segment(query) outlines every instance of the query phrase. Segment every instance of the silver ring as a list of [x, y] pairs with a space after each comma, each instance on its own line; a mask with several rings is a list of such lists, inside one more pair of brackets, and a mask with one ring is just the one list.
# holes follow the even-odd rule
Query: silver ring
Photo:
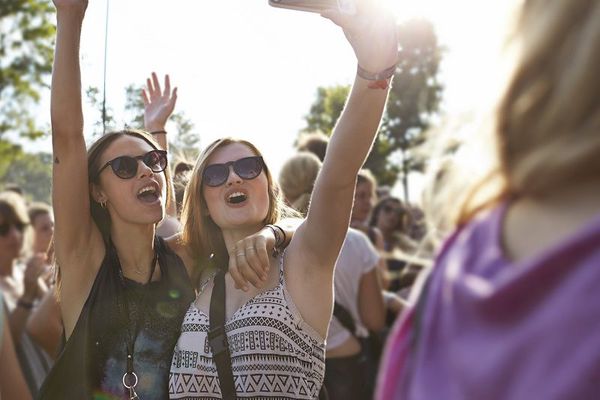
[[255, 248], [253, 247], [247, 247], [244, 249], [249, 250], [255, 250]]
[[[131, 373], [127, 372], [123, 375], [122, 381], [124, 386], [126, 389], [130, 389], [136, 387], [138, 383], [138, 378], [135, 372], [132, 371]], [[126, 382], [126, 377], [131, 374], [135, 380], [133, 384], [132, 385], [128, 385]]]
[[236, 255], [237, 257], [244, 256], [245, 256], [245, 253], [243, 252], [241, 253], [237, 253]]

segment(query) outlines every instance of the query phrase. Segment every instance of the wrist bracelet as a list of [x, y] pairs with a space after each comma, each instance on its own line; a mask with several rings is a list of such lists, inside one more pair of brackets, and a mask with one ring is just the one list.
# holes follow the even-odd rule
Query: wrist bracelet
[[155, 134], [167, 134], [167, 131], [165, 130], [159, 130], [155, 131], [151, 131], [150, 134], [154, 135]]
[[364, 69], [359, 65], [357, 63], [357, 75], [366, 80], [373, 81], [377, 81], [386, 80], [392, 77], [396, 70], [396, 64], [380, 72], [376, 73], [372, 73]]
[[279, 255], [281, 251], [281, 247], [285, 242], [287, 238], [284, 230], [280, 226], [271, 224], [267, 224], [264, 228], [269, 228], [272, 232], [275, 238], [275, 243], [272, 254], [274, 258]]
[[31, 310], [34, 308], [34, 304], [33, 302], [29, 302], [19, 299], [17, 302], [17, 306], [27, 310]]

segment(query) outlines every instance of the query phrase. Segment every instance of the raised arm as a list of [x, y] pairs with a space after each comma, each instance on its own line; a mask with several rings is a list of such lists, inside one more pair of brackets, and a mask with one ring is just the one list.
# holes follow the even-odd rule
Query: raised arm
[[335, 13], [324, 15], [342, 27], [357, 56], [358, 65], [363, 69], [356, 77], [347, 102], [334, 130], [321, 171], [316, 181], [306, 221], [296, 235], [310, 260], [308, 264], [313, 265], [316, 270], [326, 267], [324, 272], [331, 271], [348, 228], [357, 173], [362, 166], [370, 150], [378, 129], [388, 93], [389, 80], [381, 79], [377, 81], [364, 79], [361, 75], [372, 78], [379, 74], [386, 76], [393, 72], [397, 60], [398, 48], [395, 23], [392, 16], [382, 10], [372, 8], [365, 5], [365, 9], [352, 16]]
[[99, 232], [92, 219], [90, 209], [87, 158], [87, 153], [83, 133], [83, 124], [79, 56], [79, 47], [82, 23], [87, 5], [87, 0], [53, 0], [57, 10], [57, 33], [51, 92], [51, 112], [53, 155], [54, 159], [52, 192], [55, 221], [55, 253], [61, 269], [62, 286], [61, 297], [64, 301], [62, 306], [66, 325], [72, 325], [76, 321], [100, 264], [104, 253], [104, 246]]
[[[161, 148], [168, 151], [168, 141], [166, 128], [166, 124], [169, 118], [173, 113], [177, 99], [177, 88], [171, 89], [170, 79], [169, 75], [165, 75], [163, 92], [157, 74], [153, 72], [150, 77], [146, 81], [146, 88], [143, 89], [141, 94], [144, 105], [144, 127], [146, 131], [150, 132]], [[164, 237], [172, 236], [181, 230], [181, 226], [178, 219], [176, 202], [172, 199], [167, 203], [166, 216], [158, 227], [157, 234]], [[175, 191], [173, 183], [173, 178], [171, 175], [171, 181], [166, 183], [170, 186], [170, 191], [174, 195]]]

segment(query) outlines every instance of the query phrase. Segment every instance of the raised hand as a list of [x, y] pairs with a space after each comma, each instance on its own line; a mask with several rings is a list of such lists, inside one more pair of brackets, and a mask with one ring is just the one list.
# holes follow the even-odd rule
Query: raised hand
[[40, 278], [44, 276], [48, 271], [48, 261], [45, 253], [37, 253], [30, 257], [26, 264], [26, 267], [24, 277], [24, 297], [31, 300], [39, 298], [45, 293], [45, 289]]
[[353, 15], [334, 10], [329, 10], [320, 14], [325, 18], [329, 19], [342, 28], [355, 53], [359, 65], [370, 73], [379, 73], [397, 64], [398, 51], [397, 26], [393, 14], [382, 7], [377, 1], [369, 0], [357, 0], [357, 12]]
[[162, 89], [157, 75], [153, 72], [151, 78], [147, 78], [146, 87], [142, 91], [142, 96], [144, 104], [144, 121], [145, 129], [150, 132], [155, 131], [164, 130], [168, 118], [172, 115], [177, 99], [177, 88], [171, 89], [170, 79], [169, 75], [165, 75], [164, 82], [164, 92]]

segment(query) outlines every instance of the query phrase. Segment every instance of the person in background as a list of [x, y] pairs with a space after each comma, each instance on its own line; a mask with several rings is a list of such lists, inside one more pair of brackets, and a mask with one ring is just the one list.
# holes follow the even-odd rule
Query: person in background
[[2, 292], [0, 289], [0, 360], [2, 360], [0, 363], [0, 399], [11, 400], [11, 399], [20, 400], [31, 400], [32, 397], [22, 373], [20, 365], [16, 355], [15, 350], [10, 331], [9, 324], [5, 317], [5, 309]]
[[7, 318], [15, 348], [30, 391], [35, 396], [50, 368], [51, 360], [31, 339], [25, 330], [26, 323], [32, 311], [46, 292], [47, 288], [42, 278], [46, 268], [46, 262], [45, 255], [35, 255], [31, 257], [24, 263], [24, 252], [26, 239], [30, 225], [26, 206], [22, 197], [14, 192], [1, 192], [0, 197], [0, 287], [7, 312]]
[[[377, 362], [369, 356], [367, 338], [372, 330], [375, 335], [383, 328], [385, 320], [385, 307], [377, 270], [379, 255], [367, 237], [359, 231], [349, 227], [335, 267], [334, 282], [335, 299], [334, 314], [328, 329], [326, 352], [326, 367], [324, 383], [330, 400], [347, 400], [368, 398], [372, 396], [373, 382]], [[307, 213], [314, 184], [321, 166], [319, 159], [311, 153], [301, 152], [285, 162], [281, 169], [279, 181], [286, 202], [303, 215]]]
[[324, 159], [329, 141], [329, 137], [321, 132], [304, 133], [299, 139], [297, 145], [297, 151], [302, 152], [308, 152], [313, 154], [318, 157], [322, 163]]
[[414, 306], [405, 312], [391, 334], [379, 380], [378, 399], [447, 399], [526, 400], [595, 399], [600, 392], [600, 291], [600, 155], [600, 2], [585, 0], [523, 0], [515, 31], [516, 63], [496, 108], [492, 139], [486, 145], [496, 153], [495, 163], [486, 178], [463, 190], [468, 195], [460, 202], [457, 214], [447, 208], [448, 215], [456, 215], [454, 232], [445, 242]]
[[33, 232], [33, 239], [31, 249], [32, 247], [31, 253], [48, 253], [54, 230], [54, 221], [50, 205], [40, 202], [29, 203], [28, 210], [29, 218]]
[[369, 226], [377, 228], [382, 234], [384, 245], [384, 255], [387, 266], [388, 290], [397, 293], [402, 290], [409, 288], [412, 284], [418, 273], [424, 265], [417, 257], [418, 244], [412, 240], [408, 234], [411, 219], [408, 209], [400, 199], [395, 197], [388, 197], [380, 200], [374, 207], [370, 220]]

